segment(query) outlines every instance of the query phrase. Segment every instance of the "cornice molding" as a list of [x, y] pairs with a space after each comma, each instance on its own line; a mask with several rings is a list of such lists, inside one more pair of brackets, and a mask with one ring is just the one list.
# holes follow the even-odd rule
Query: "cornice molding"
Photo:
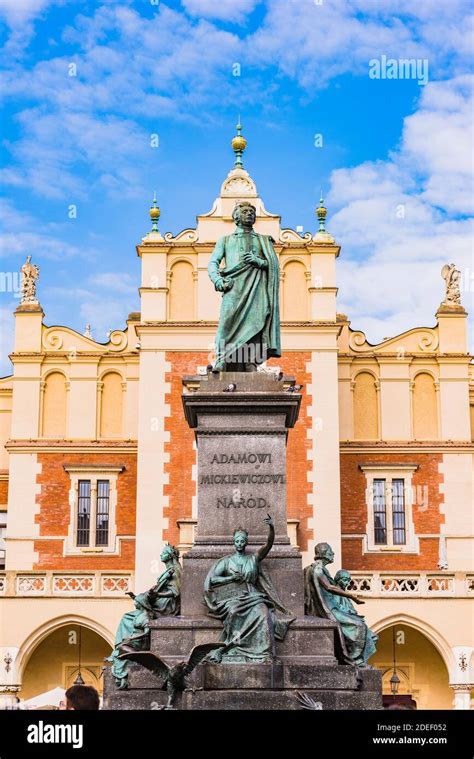
[[30, 440], [10, 440], [5, 444], [5, 448], [8, 452], [15, 453], [31, 453], [31, 451], [49, 453], [94, 453], [92, 452], [113, 454], [136, 453], [138, 449], [138, 442], [134, 440], [102, 441], [66, 440], [56, 440], [32, 439]]
[[403, 452], [412, 453], [416, 452], [423, 453], [432, 453], [449, 451], [455, 453], [465, 453], [474, 452], [474, 441], [441, 441], [340, 441], [340, 454], [361, 453], [399, 453]]

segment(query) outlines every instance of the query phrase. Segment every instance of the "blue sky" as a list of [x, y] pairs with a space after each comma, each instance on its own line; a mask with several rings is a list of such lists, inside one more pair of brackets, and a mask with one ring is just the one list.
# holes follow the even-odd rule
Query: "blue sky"
[[[1, 271], [16, 272], [29, 252], [41, 267], [40, 298], [48, 324], [63, 323], [82, 331], [90, 321], [95, 339], [104, 340], [108, 329], [122, 328], [128, 312], [138, 307], [139, 266], [134, 246], [149, 229], [148, 208], [155, 189], [162, 212], [160, 230], [175, 232], [194, 224], [196, 214], [208, 211], [233, 160], [229, 145], [239, 111], [249, 145], [244, 160], [268, 209], [281, 214], [283, 226], [315, 230], [314, 212], [321, 186], [325, 189], [329, 229], [343, 247], [338, 265], [339, 307], [373, 342], [414, 326], [431, 324], [444, 291], [439, 269], [453, 260], [463, 273], [463, 303], [473, 312], [474, 264], [472, 245], [472, 10], [467, 0], [281, 0], [130, 0], [93, 2], [69, 0], [0, 0], [3, 112], [1, 149], [2, 215]], [[382, 58], [426, 60], [429, 80], [369, 78], [369, 61]], [[8, 373], [15, 296], [0, 291], [0, 372]], [[150, 147], [151, 134], [159, 135], [159, 148]], [[77, 207], [77, 218], [68, 218], [71, 204]], [[322, 147], [315, 147], [315, 134], [322, 134]]]

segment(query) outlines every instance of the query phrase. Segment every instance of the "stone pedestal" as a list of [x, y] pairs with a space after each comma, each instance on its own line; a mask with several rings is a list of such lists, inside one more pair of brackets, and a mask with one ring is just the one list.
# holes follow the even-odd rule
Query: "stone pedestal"
[[[303, 589], [300, 553], [290, 544], [287, 529], [286, 494], [286, 446], [288, 431], [296, 422], [302, 396], [284, 389], [287, 383], [277, 380], [275, 376], [261, 373], [223, 373], [219, 376], [211, 375], [201, 380], [197, 390], [183, 394], [183, 403], [186, 419], [195, 432], [197, 447], [197, 481], [198, 519], [194, 546], [183, 558], [182, 615], [203, 616], [205, 612], [202, 602], [204, 580], [212, 564], [220, 557], [233, 551], [233, 530], [242, 525], [249, 533], [249, 550], [254, 551], [267, 541], [268, 528], [263, 520], [269, 514], [273, 517], [276, 532], [274, 547], [265, 562], [284, 606], [296, 616], [303, 616]], [[226, 392], [230, 385], [235, 385], [235, 392]]]
[[[194, 545], [183, 557], [181, 617], [162, 618], [150, 623], [150, 649], [171, 664], [187, 659], [192, 648], [201, 643], [219, 641], [223, 625], [208, 615], [203, 599], [204, 582], [209, 569], [218, 558], [233, 552], [233, 530], [241, 526], [249, 532], [248, 551], [254, 551], [267, 542], [268, 528], [263, 519], [270, 513], [275, 525], [275, 542], [270, 553], [263, 562], [284, 607], [295, 617], [284, 640], [276, 642], [276, 657], [274, 663], [203, 663], [196, 668], [188, 680], [189, 689], [177, 696], [177, 709], [299, 709], [298, 691], [309, 695], [325, 709], [381, 709], [381, 674], [370, 668], [362, 669], [338, 663], [335, 654], [336, 622], [304, 615], [304, 593], [301, 555], [290, 543], [287, 530], [286, 494], [286, 445], [288, 432], [296, 423], [301, 401], [301, 395], [288, 389], [293, 383], [262, 373], [224, 373], [186, 379], [183, 403], [186, 420], [195, 431], [197, 446], [197, 526]], [[128, 691], [118, 691], [108, 670], [105, 675], [104, 709], [154, 709], [166, 703], [166, 692], [156, 689], [156, 678], [143, 667], [131, 665]]]

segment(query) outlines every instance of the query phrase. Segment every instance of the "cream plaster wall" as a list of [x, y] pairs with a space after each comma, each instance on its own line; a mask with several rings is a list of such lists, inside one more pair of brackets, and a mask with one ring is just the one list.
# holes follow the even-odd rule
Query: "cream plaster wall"
[[[69, 368], [69, 374], [70, 386], [68, 400], [68, 428], [67, 437], [74, 439], [96, 439], [97, 389], [98, 358], [87, 362], [82, 359], [79, 361], [71, 361]], [[89, 410], [87, 414], [83, 413], [85, 409]]]
[[339, 408], [340, 440], [349, 440], [353, 438], [353, 393], [351, 387], [351, 366], [349, 362], [342, 362], [338, 360], [338, 380]]
[[402, 359], [392, 359], [377, 357], [380, 368], [380, 403], [381, 425], [381, 439], [386, 440], [406, 440], [411, 438], [411, 399], [409, 377], [409, 362]]
[[40, 396], [41, 364], [39, 360], [30, 360], [30, 363], [15, 361], [15, 369], [13, 391], [13, 401], [11, 435], [12, 439], [34, 439], [38, 437], [40, 414]]
[[39, 306], [34, 310], [29, 308], [21, 309], [17, 309], [15, 313], [15, 335], [14, 352], [34, 352], [39, 353], [42, 349], [42, 321], [44, 314]]
[[165, 359], [165, 353], [159, 346], [159, 340], [152, 327], [143, 326], [138, 328], [141, 341], [140, 364], [137, 481], [137, 494], [135, 574], [137, 593], [154, 584], [160, 564], [159, 559], [164, 542], [163, 531], [168, 527], [168, 519], [164, 517], [163, 510], [168, 504], [168, 496], [164, 496], [164, 485], [168, 483], [168, 476], [164, 471], [164, 464], [169, 461], [169, 454], [164, 450], [165, 443], [169, 442], [169, 432], [165, 431], [165, 418], [170, 415], [169, 405], [165, 403], [165, 395], [170, 392], [170, 385], [165, 380], [165, 373], [172, 368]]
[[0, 470], [8, 469], [8, 454], [4, 447], [6, 442], [10, 439], [11, 434], [12, 414], [12, 398], [11, 381], [0, 381]]
[[472, 455], [468, 453], [444, 453], [442, 462], [439, 466], [440, 472], [443, 476], [443, 481], [440, 485], [440, 490], [444, 495], [444, 501], [441, 510], [445, 517], [444, 522], [441, 526], [441, 532], [446, 538], [446, 544], [448, 568], [453, 571], [457, 570], [474, 571], [474, 479]]
[[469, 399], [468, 366], [466, 359], [462, 363], [456, 359], [446, 360], [440, 361], [440, 385], [441, 437], [450, 440], [471, 440], [471, 435], [469, 413]]
[[37, 455], [33, 453], [25, 454], [11, 453], [9, 463], [8, 530], [6, 541], [6, 569], [30, 570], [38, 558], [33, 549], [33, 541], [39, 534], [39, 525], [34, 521], [39, 509], [36, 503], [36, 497], [40, 492], [40, 485], [36, 484], [36, 478], [41, 472], [41, 466], [37, 460]]

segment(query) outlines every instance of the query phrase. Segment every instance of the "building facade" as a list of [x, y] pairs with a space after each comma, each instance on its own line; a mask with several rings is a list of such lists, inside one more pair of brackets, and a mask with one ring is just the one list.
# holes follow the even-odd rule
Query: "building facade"
[[225, 180], [210, 212], [197, 217], [197, 226], [174, 235], [159, 232], [156, 202], [151, 210], [152, 229], [136, 248], [141, 261], [140, 312], [129, 314], [126, 329], [112, 332], [106, 345], [64, 326], [48, 326], [38, 299], [17, 307], [12, 375], [0, 380], [0, 562], [0, 691], [5, 702], [72, 684], [80, 670], [83, 679], [101, 689], [101, 667], [111, 648], [120, 615], [132, 608], [125, 591], [150, 588], [160, 570], [160, 550], [166, 540], [185, 551], [192, 545], [196, 513], [196, 448], [182, 411], [183, 378], [203, 373], [211, 357], [221, 299], [208, 278], [207, 265], [216, 240], [233, 230], [232, 211], [237, 200], [250, 200], [257, 210], [256, 230], [273, 237], [281, 268], [282, 357], [262, 368], [292, 376], [304, 387], [300, 417], [288, 440], [288, 532], [308, 565], [316, 542], [327, 541], [336, 549], [336, 564], [351, 570], [353, 586], [364, 596], [366, 620], [379, 635], [378, 652], [370, 662], [384, 671], [384, 692], [389, 693], [395, 658], [400, 694], [410, 695], [420, 709], [470, 708], [474, 677], [474, 367], [467, 345], [467, 314], [462, 306], [445, 298], [437, 310], [435, 327], [417, 327], [372, 346], [337, 308], [336, 262], [341, 249], [325, 228], [325, 207], [317, 208], [319, 231], [302, 235], [280, 226], [280, 216], [267, 212], [252, 179], [238, 161]]

